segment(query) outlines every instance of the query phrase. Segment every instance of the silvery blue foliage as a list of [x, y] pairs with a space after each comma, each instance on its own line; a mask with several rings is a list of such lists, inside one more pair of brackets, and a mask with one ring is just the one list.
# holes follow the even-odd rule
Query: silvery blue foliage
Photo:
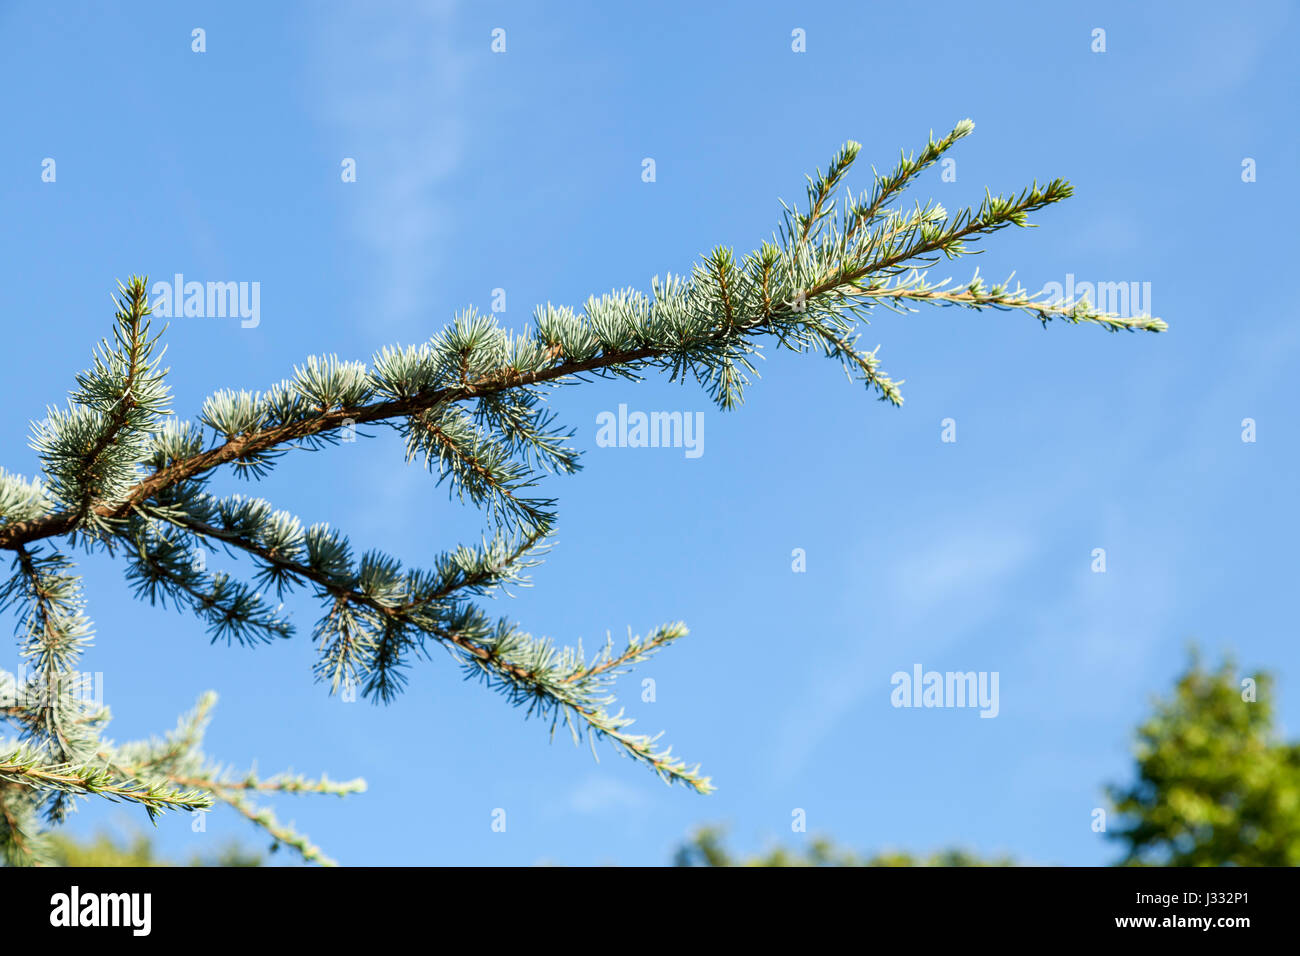
[[[508, 333], [491, 316], [468, 310], [424, 344], [383, 348], [368, 364], [314, 355], [263, 392], [220, 390], [205, 400], [194, 422], [173, 418], [142, 277], [120, 287], [112, 342], [104, 341], [63, 409], [53, 409], [33, 429], [43, 474], [34, 482], [0, 470], [0, 547], [15, 555], [0, 603], [17, 612], [20, 650], [34, 674], [23, 683], [0, 671], [0, 721], [17, 730], [14, 741], [0, 741], [0, 850], [7, 863], [41, 862], [41, 829], [62, 819], [75, 796], [96, 795], [139, 803], [151, 813], [228, 804], [310, 859], [326, 862], [318, 849], [247, 800], [250, 791], [348, 793], [361, 782], [230, 776], [198, 751], [211, 696], [164, 741], [114, 746], [100, 738], [108, 711], [89, 706], [73, 692], [77, 655], [93, 634], [70, 553], [77, 545], [119, 556], [138, 597], [193, 612], [214, 640], [254, 643], [292, 638], [296, 630], [278, 605], [284, 594], [303, 587], [318, 601], [315, 677], [330, 690], [387, 702], [403, 689], [406, 668], [440, 648], [512, 703], [577, 737], [603, 738], [666, 780], [708, 793], [712, 782], [650, 736], [635, 733], [609, 691], [613, 679], [688, 633], [679, 622], [595, 651], [558, 646], [482, 609], [476, 599], [522, 583], [544, 553], [555, 526], [557, 500], [538, 493], [544, 477], [576, 472], [580, 456], [546, 404], [549, 390], [597, 376], [635, 378], [654, 372], [696, 381], [723, 410], [740, 406], [765, 347], [821, 353], [887, 403], [902, 404], [901, 384], [884, 373], [877, 352], [858, 348], [859, 328], [876, 306], [905, 312], [921, 304], [1021, 311], [1041, 321], [1092, 322], [1110, 330], [1164, 330], [1159, 318], [1109, 315], [1084, 302], [1050, 301], [975, 277], [964, 286], [929, 282], [924, 269], [940, 258], [961, 257], [976, 241], [1072, 194], [1060, 179], [951, 214], [937, 203], [902, 205], [902, 190], [974, 127], [966, 121], [875, 179], [870, 191], [835, 199], [861, 147], [850, 141], [808, 181], [804, 208], [788, 208], [774, 238], [741, 258], [722, 247], [703, 257], [687, 274], [653, 279], [647, 292], [628, 288], [588, 299], [580, 311], [546, 304], [524, 334]], [[259, 497], [214, 497], [205, 485], [223, 467], [253, 481], [266, 476], [285, 453], [323, 449], [367, 425], [391, 425], [404, 437], [407, 458], [420, 461], [452, 495], [483, 510], [491, 528], [479, 543], [446, 550], [427, 569], [408, 568], [379, 550], [356, 552], [346, 534], [325, 524], [310, 526]], [[215, 547], [241, 552], [254, 568], [248, 582], [208, 570], [203, 555]]]

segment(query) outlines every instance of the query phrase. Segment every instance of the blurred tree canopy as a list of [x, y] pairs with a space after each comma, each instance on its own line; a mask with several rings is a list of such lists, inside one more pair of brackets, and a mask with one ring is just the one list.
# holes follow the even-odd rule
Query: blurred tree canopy
[[1232, 662], [1226, 660], [1216, 671], [1207, 671], [1193, 650], [1190, 666], [1178, 681], [1171, 697], [1157, 701], [1153, 715], [1137, 729], [1137, 780], [1127, 787], [1111, 787], [1108, 791], [1123, 824], [1108, 834], [1123, 845], [1125, 865], [1207, 865], [1300, 866], [1300, 744], [1281, 740], [1274, 727], [1273, 680], [1266, 672], [1239, 680]]
[[[165, 867], [181, 865], [156, 856], [155, 848], [149, 835], [139, 832], [121, 839], [102, 831], [89, 840], [76, 840], [62, 830], [50, 834], [51, 854], [55, 865], [74, 867]], [[261, 856], [233, 843], [223, 847], [213, 857], [193, 856], [188, 866], [250, 867], [263, 865]]]
[[755, 856], [737, 860], [723, 846], [723, 830], [718, 827], [702, 827], [696, 831], [692, 839], [677, 850], [674, 859], [674, 866], [746, 866], [769, 867], [820, 866], [870, 867], [950, 866], [1012, 866], [1015, 862], [1008, 857], [985, 861], [960, 849], [946, 850], [923, 857], [904, 852], [892, 851], [866, 856], [836, 847], [830, 840], [823, 837], [814, 837], [804, 849], [795, 852], [780, 846]]

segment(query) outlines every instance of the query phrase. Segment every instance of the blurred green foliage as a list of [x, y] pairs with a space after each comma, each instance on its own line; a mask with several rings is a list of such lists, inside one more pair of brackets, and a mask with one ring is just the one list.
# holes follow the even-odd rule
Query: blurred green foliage
[[675, 866], [746, 866], [769, 867], [819, 866], [874, 867], [947, 866], [1009, 866], [1015, 864], [1011, 858], [1000, 858], [986, 861], [959, 849], [952, 849], [921, 857], [904, 852], [888, 852], [865, 856], [837, 847], [825, 837], [814, 837], [803, 851], [791, 851], [781, 846], [752, 857], [737, 859], [727, 851], [722, 842], [723, 833], [720, 827], [703, 827], [696, 831], [692, 839], [677, 850], [674, 859]]
[[[138, 833], [121, 839], [103, 832], [97, 833], [91, 840], [79, 841], [60, 831], [49, 834], [55, 865], [75, 867], [164, 867], [182, 865], [157, 857], [151, 837], [144, 833]], [[249, 867], [263, 865], [261, 856], [233, 843], [222, 847], [213, 857], [193, 856], [187, 866]]]
[[1123, 845], [1125, 865], [1201, 865], [1300, 866], [1300, 744], [1281, 740], [1274, 728], [1274, 682], [1267, 672], [1240, 679], [1230, 659], [1214, 671], [1206, 670], [1193, 650], [1190, 666], [1178, 681], [1171, 696], [1156, 702], [1153, 715], [1137, 729], [1137, 779], [1129, 786], [1108, 788], [1122, 824], [1108, 834]]

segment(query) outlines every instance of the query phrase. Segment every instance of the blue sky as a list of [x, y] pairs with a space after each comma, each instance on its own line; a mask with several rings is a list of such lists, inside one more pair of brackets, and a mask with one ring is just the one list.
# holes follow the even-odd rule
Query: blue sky
[[[738, 849], [798, 843], [791, 815], [857, 849], [966, 847], [1042, 863], [1103, 864], [1117, 851], [1089, 827], [1105, 782], [1129, 779], [1131, 730], [1183, 665], [1189, 641], [1276, 672], [1283, 729], [1300, 729], [1300, 673], [1294, 663], [1296, 387], [1300, 326], [1286, 292], [1298, 195], [1296, 13], [1288, 3], [924, 4], [248, 4], [2, 4], [0, 92], [7, 124], [0, 156], [0, 275], [9, 291], [0, 427], [3, 466], [34, 474], [28, 424], [63, 397], [110, 321], [113, 283], [133, 273], [261, 283], [260, 323], [178, 317], [167, 334], [176, 410], [192, 414], [216, 388], [266, 388], [313, 352], [367, 359], [384, 344], [425, 341], [458, 310], [506, 289], [505, 326], [523, 328], [537, 303], [567, 304], [679, 270], [719, 243], [746, 252], [768, 237], [809, 173], [850, 137], [864, 146], [851, 187], [969, 115], [977, 131], [955, 149], [956, 182], [927, 171], [911, 196], [960, 205], [1061, 175], [1077, 195], [933, 276], [1015, 275], [1028, 288], [1075, 281], [1147, 283], [1168, 334], [1123, 336], [1009, 315], [933, 310], [875, 318], [865, 337], [905, 388], [902, 410], [880, 405], [824, 360], [772, 354], [742, 410], [723, 415], [693, 386], [612, 381], [556, 392], [553, 404], [586, 451], [582, 473], [547, 483], [560, 502], [559, 539], [549, 560], [502, 611], [565, 644], [684, 619], [693, 634], [620, 685], [628, 710], [711, 773], [720, 790], [708, 798], [669, 788], [606, 748], [600, 759], [529, 721], [439, 657], [413, 671], [407, 693], [389, 708], [334, 700], [310, 680], [312, 603], [295, 600], [297, 639], [251, 649], [210, 645], [197, 621], [133, 601], [119, 569], [98, 556], [83, 561], [98, 638], [83, 667], [103, 673], [117, 741], [163, 731], [208, 687], [222, 694], [206, 750], [233, 764], [368, 779], [361, 797], [281, 801], [276, 808], [345, 864], [662, 864], [696, 823], [726, 823]], [[388, 436], [286, 461], [255, 493], [416, 565], [481, 532], [480, 515], [453, 502]], [[891, 674], [924, 668], [999, 673], [1000, 713], [891, 707]], [[704, 412], [705, 452], [596, 447], [596, 415], [618, 408]], [[179, 856], [258, 835], [220, 811], [201, 835], [173, 815], [156, 830], [163, 851]], [[145, 826], [142, 813], [86, 804], [75, 830]], [[341, 183], [340, 162], [356, 159], [357, 183]], [[656, 702], [640, 702], [643, 677], [656, 680]], [[191, 51], [192, 29], [206, 30], [206, 53]], [[957, 442], [941, 442], [943, 419], [956, 420]], [[507, 832], [492, 832], [493, 809], [507, 810]], [[1242, 442], [1242, 419], [1256, 420], [1257, 442]], [[1094, 548], [1106, 549], [1107, 573], [1092, 572]], [[806, 30], [806, 53], [791, 51], [793, 29]], [[506, 30], [506, 53], [489, 49], [496, 27]], [[794, 548], [807, 552], [807, 572], [791, 571]]]

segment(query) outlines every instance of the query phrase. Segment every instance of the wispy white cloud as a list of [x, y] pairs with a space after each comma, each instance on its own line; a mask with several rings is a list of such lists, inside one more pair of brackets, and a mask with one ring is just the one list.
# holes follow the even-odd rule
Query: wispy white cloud
[[910, 552], [891, 570], [889, 592], [893, 598], [895, 613], [908, 615], [909, 619], [923, 625], [926, 617], [941, 611], [944, 604], [959, 604], [966, 609], [986, 593], [988, 586], [1004, 578], [1025, 562], [1032, 550], [1032, 542], [1022, 533], [1012, 529], [975, 525], [955, 527], [945, 521], [930, 529], [928, 544]]
[[1169, 635], [1165, 633], [1177, 596], [1172, 573], [1167, 567], [1153, 566], [1125, 571], [1110, 567], [1106, 575], [1080, 572], [1069, 587], [1048, 606], [1039, 606], [1027, 620], [1015, 654], [1020, 662], [1023, 682], [1038, 688], [1059, 687], [1067, 677], [1073, 693], [1026, 695], [1020, 708], [1025, 717], [1044, 723], [1065, 720], [1113, 718], [1124, 722], [1130, 715], [1116, 711], [1116, 699], [1141, 704], [1151, 668], [1170, 651], [1169, 637], [1181, 640], [1192, 635]]
[[[933, 528], [916, 533], [918, 539], [930, 542], [912, 550], [890, 568], [880, 586], [871, 589], [870, 613], [849, 614], [861, 623], [839, 665], [825, 673], [816, 686], [803, 693], [782, 724], [773, 753], [773, 770], [780, 779], [789, 779], [800, 771], [819, 742], [872, 690], [888, 693], [887, 676], [899, 668], [941, 657], [999, 610], [1012, 583], [1034, 554], [1034, 543], [1022, 532], [990, 525], [937, 523]], [[876, 563], [864, 555], [853, 578], [861, 581], [869, 568], [874, 575]]]
[[[1286, 34], [1285, 25], [1294, 15], [1293, 5], [1280, 0], [1269, 0], [1251, 5], [1249, 16], [1243, 16], [1231, 6], [1200, 8], [1192, 18], [1160, 17], [1159, 27], [1167, 42], [1177, 45], [1180, 55], [1170, 61], [1175, 68], [1157, 72], [1155, 86], [1185, 102], [1192, 105], [1205, 97], [1229, 93], [1243, 85], [1263, 61], [1271, 46], [1276, 45]], [[1288, 56], [1289, 49], [1277, 47], [1275, 51]]]
[[645, 806], [648, 801], [645, 792], [608, 774], [588, 774], [570, 793], [568, 801], [570, 810], [584, 814], [595, 814], [621, 810], [634, 810]]
[[321, 23], [316, 41], [315, 66], [318, 116], [340, 144], [342, 155], [356, 159], [358, 200], [351, 222], [356, 236], [372, 251], [376, 273], [366, 305], [367, 321], [397, 330], [419, 314], [437, 270], [441, 245], [448, 235], [445, 201], [449, 178], [462, 160], [465, 137], [462, 107], [469, 68], [468, 54], [454, 43], [452, 28], [457, 5], [449, 0], [414, 3], [384, 1], [332, 6], [334, 15]]

